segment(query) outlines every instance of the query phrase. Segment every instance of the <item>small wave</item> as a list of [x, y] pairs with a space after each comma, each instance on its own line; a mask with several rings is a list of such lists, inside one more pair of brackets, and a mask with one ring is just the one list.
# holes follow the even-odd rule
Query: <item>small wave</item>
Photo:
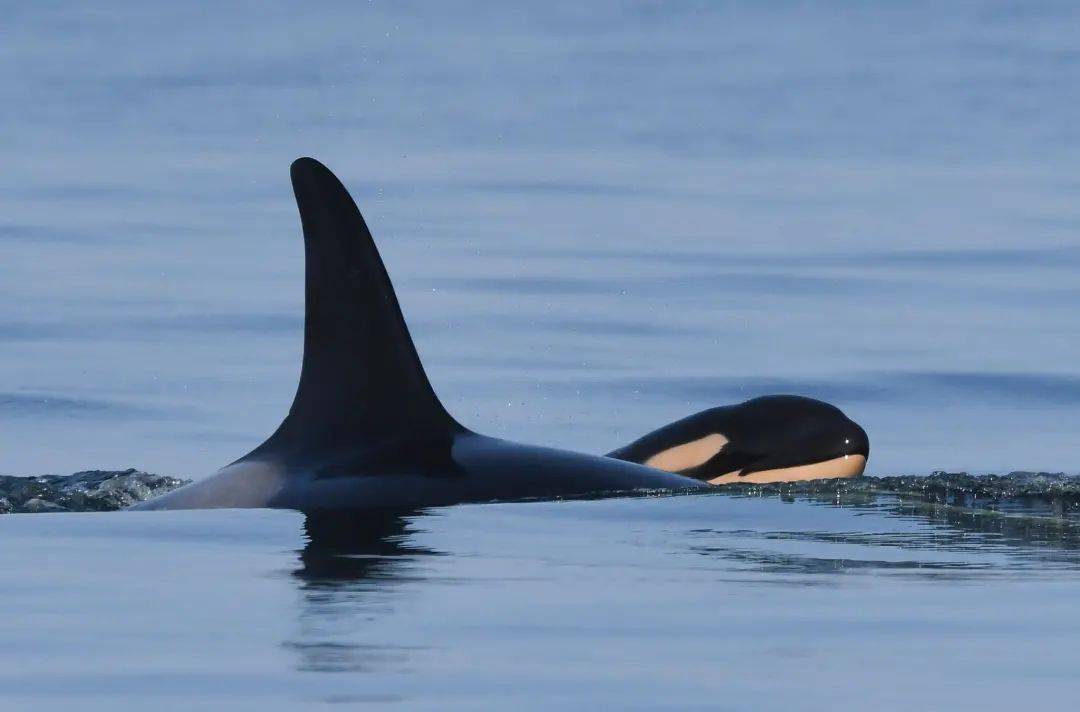
[[89, 470], [68, 475], [43, 475], [30, 477], [0, 476], [0, 513], [87, 511], [111, 511], [124, 508], [180, 487], [189, 481], [173, 477], [148, 473], [133, 468], [120, 471]]
[[774, 496], [825, 500], [838, 504], [863, 504], [872, 502], [882, 495], [968, 509], [990, 510], [1005, 513], [1052, 516], [1080, 520], [1080, 477], [1061, 473], [1018, 471], [1003, 475], [972, 475], [964, 472], [952, 473], [938, 471], [928, 476], [868, 476], [856, 478], [768, 484], [736, 484], [725, 486], [724, 491], [730, 494], [750, 496]]
[[[978, 475], [940, 472], [921, 476], [868, 476], [856, 478], [763, 484], [732, 484], [717, 488], [714, 494], [805, 499], [844, 505], [870, 504], [885, 496], [968, 509], [991, 510], [1006, 513], [1053, 516], [1080, 521], [1080, 476], [1057, 473], [1019, 471], [1003, 475]], [[66, 475], [44, 475], [28, 477], [0, 476], [0, 513], [118, 510], [186, 485], [189, 480], [131, 469], [117, 471], [93, 470]], [[646, 493], [628, 492], [622, 494], [639, 495]], [[696, 489], [685, 494], [700, 494]], [[672, 492], [654, 492], [661, 495]]]

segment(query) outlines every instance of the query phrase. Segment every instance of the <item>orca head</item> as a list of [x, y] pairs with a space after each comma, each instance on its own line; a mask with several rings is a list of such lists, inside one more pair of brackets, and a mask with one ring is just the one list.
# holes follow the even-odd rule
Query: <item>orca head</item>
[[736, 405], [717, 407], [693, 415], [659, 429], [614, 452], [610, 456], [677, 473], [715, 484], [738, 482], [757, 483], [859, 476], [864, 471], [869, 452], [869, 440], [865, 431], [835, 406], [812, 398], [790, 395], [772, 395], [752, 399]]
[[832, 404], [810, 398], [791, 395], [771, 395], [752, 399], [730, 408], [717, 425], [727, 442], [702, 478], [717, 484], [736, 482], [770, 482], [859, 476], [863, 473], [869, 454], [869, 438], [864, 429]]

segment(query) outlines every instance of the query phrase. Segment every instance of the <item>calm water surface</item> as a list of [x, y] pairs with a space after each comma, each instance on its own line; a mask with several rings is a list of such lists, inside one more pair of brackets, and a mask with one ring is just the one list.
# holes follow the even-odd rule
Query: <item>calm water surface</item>
[[[197, 478], [258, 445], [286, 412], [299, 372], [302, 320], [302, 247], [286, 169], [296, 155], [317, 155], [344, 177], [376, 235], [436, 390], [461, 422], [489, 434], [601, 453], [700, 408], [778, 391], [829, 398], [866, 427], [873, 443], [870, 472], [1078, 470], [1079, 322], [1080, 12], [1073, 3], [863, 3], [431, 4], [367, 3], [1, 4], [0, 62], [0, 475], [130, 467]], [[311, 701], [549, 707], [572, 701], [625, 709], [657, 698], [692, 707], [909, 708], [925, 703], [982, 708], [1074, 699], [1077, 575], [1073, 525], [1052, 520], [714, 496], [464, 508], [411, 516], [382, 530], [318, 535], [305, 554], [303, 517], [279, 512], [2, 517], [0, 692], [8, 707], [135, 704], [288, 707]]]
[[376, 235], [433, 382], [453, 413], [483, 432], [600, 453], [696, 409], [780, 390], [830, 398], [867, 427], [873, 442], [872, 472], [1079, 470], [1074, 413], [1080, 403], [1079, 203], [1080, 47], [1073, 29], [1080, 16], [1071, 3], [904, 4], [895, 6], [684, 3], [657, 5], [492, 3], [441, 8], [377, 2], [366, 4], [9, 5], [0, 33], [0, 142], [7, 166], [0, 176], [0, 424], [0, 473], [17, 474], [131, 467], [197, 477], [248, 451], [275, 427], [291, 399], [299, 367], [302, 320], [302, 248], [286, 167], [298, 154], [320, 156], [349, 184]]
[[1070, 523], [904, 507], [888, 500], [857, 506], [703, 495], [668, 498], [461, 507], [342, 527], [279, 511], [13, 515], [0, 517], [0, 604], [8, 611], [0, 699], [19, 708], [150, 706], [167, 709], [228, 708], [293, 709], [304, 703], [362, 702], [438, 709], [574, 708], [655, 709], [657, 705], [701, 709], [908, 709], [924, 704], [955, 709], [1003, 709], [1031, 703], [1064, 704], [1080, 690], [1075, 675], [1080, 531]]

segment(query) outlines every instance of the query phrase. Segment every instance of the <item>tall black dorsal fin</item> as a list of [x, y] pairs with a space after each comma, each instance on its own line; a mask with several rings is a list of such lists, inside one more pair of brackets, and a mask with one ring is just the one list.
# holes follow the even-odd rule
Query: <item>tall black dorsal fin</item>
[[306, 268], [304, 355], [298, 388], [290, 412], [277, 431], [251, 455], [268, 450], [308, 453], [407, 440], [439, 440], [463, 429], [442, 407], [425, 374], [406, 325], [390, 281], [362, 215], [344, 186], [325, 166], [311, 158], [300, 158], [292, 164], [291, 175], [304, 233]]

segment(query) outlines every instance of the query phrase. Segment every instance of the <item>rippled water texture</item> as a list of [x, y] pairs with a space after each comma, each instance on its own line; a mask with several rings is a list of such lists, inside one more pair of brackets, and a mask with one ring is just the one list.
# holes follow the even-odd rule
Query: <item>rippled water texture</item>
[[273, 430], [290, 403], [299, 369], [302, 320], [302, 249], [286, 168], [298, 154], [319, 156], [345, 179], [372, 225], [436, 389], [465, 425], [515, 439], [602, 453], [696, 409], [771, 392], [799, 392], [832, 400], [867, 427], [873, 443], [870, 473], [1077, 471], [1075, 412], [1080, 405], [1077, 162], [1080, 71], [1073, 4], [699, 4], [555, 6], [509, 3], [428, 7], [379, 2], [284, 5], [13, 4], [0, 28], [0, 140], [6, 163], [0, 178], [0, 474], [130, 468], [197, 478], [240, 456]]

